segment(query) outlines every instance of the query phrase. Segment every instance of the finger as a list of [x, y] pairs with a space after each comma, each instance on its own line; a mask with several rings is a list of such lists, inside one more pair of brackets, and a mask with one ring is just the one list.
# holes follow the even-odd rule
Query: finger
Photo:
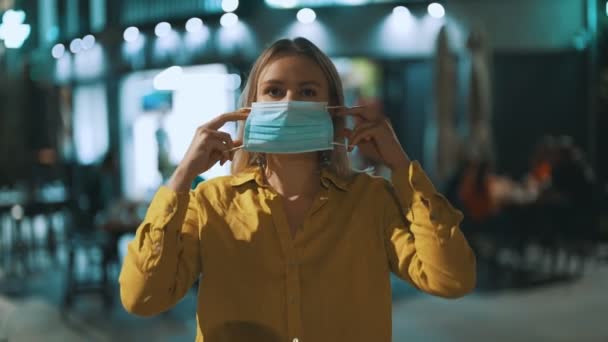
[[215, 143], [207, 148], [210, 149], [209, 158], [211, 163], [214, 164], [218, 162], [222, 165], [228, 160], [227, 155], [226, 148], [224, 144], [220, 143], [219, 144]]
[[213, 165], [219, 162], [221, 163], [222, 155], [222, 153], [217, 151], [218, 150], [213, 150], [215, 151], [212, 151], [209, 157], [210, 161], [210, 164]]
[[220, 128], [228, 122], [234, 121], [245, 120], [251, 110], [246, 108], [242, 108], [238, 110], [233, 112], [231, 112], [222, 114], [215, 118], [210, 121], [207, 125], [207, 127], [216, 130]]
[[225, 152], [225, 153], [229, 154], [235, 152], [243, 147], [241, 140], [237, 140], [231, 143], [229, 150], [228, 148]]
[[229, 133], [220, 131], [215, 131], [209, 130], [211, 131], [207, 131], [207, 134], [214, 139], [218, 140], [225, 144], [228, 148], [232, 148], [234, 144], [232, 138]]
[[371, 140], [376, 138], [376, 136], [377, 132], [378, 132], [376, 127], [371, 127], [373, 128], [369, 128], [361, 130], [356, 136], [353, 136], [350, 142], [351, 145], [358, 145], [365, 142], [371, 141]]
[[366, 123], [361, 123], [357, 124], [351, 132], [349, 138], [349, 142], [353, 142], [355, 138], [359, 136], [361, 131], [364, 130], [374, 127], [378, 124], [374, 122], [364, 122]]
[[226, 162], [227, 158], [228, 151], [233, 147], [233, 142], [229, 134], [225, 132], [215, 131], [208, 132], [209, 135], [205, 141], [202, 146], [206, 146], [212, 150], [210, 151], [218, 151], [221, 155], [219, 158], [220, 164], [222, 165]]
[[379, 132], [379, 127], [377, 126], [372, 126], [374, 127], [369, 127], [361, 129], [353, 135], [353, 136], [350, 143], [352, 145], [357, 145], [363, 140], [368, 140], [368, 141], [374, 138]]
[[380, 115], [377, 113], [364, 106], [359, 106], [357, 107], [353, 107], [347, 108], [349, 107], [338, 109], [336, 110], [335, 115], [340, 116], [348, 116], [348, 115], [361, 118], [368, 121], [372, 121], [378, 118]]
[[353, 132], [351, 129], [345, 128], [340, 132], [342, 133], [338, 133], [338, 136], [342, 138], [345, 138], [350, 139], [351, 136]]
[[371, 122], [368, 121], [364, 122], [360, 122], [355, 125], [352, 130], [351, 135], [356, 135], [359, 130], [368, 128], [376, 126], [379, 123], [375, 122]]
[[357, 106], [350, 107], [346, 106], [330, 106], [326, 107], [326, 108], [331, 115], [342, 115], [347, 114], [348, 110], [349, 111], [355, 110], [366, 107], [364, 106], [361, 105]]
[[229, 149], [226, 144], [219, 140], [217, 140], [211, 139], [205, 143], [204, 147], [209, 150], [210, 154], [210, 155], [216, 153], [222, 154], [227, 150]]
[[212, 139], [219, 140], [227, 144], [232, 144], [232, 138], [229, 133], [212, 129], [206, 126], [202, 126], [197, 129], [195, 135], [200, 136], [202, 136], [203, 141], [203, 145], [207, 140], [210, 140], [206, 137], [210, 137]]

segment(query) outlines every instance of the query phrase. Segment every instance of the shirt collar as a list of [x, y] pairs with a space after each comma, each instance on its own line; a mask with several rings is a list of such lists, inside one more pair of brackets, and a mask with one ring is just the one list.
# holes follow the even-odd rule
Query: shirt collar
[[255, 181], [259, 186], [264, 187], [266, 186], [263, 180], [262, 176], [260, 172], [259, 167], [251, 167], [244, 170], [233, 176], [231, 182], [231, 186], [238, 186], [242, 185], [251, 181]]
[[[231, 183], [232, 186], [239, 186], [249, 182], [254, 181], [261, 187], [266, 187], [261, 173], [259, 167], [251, 167], [233, 176]], [[337, 175], [333, 172], [325, 168], [321, 172], [321, 182], [324, 187], [328, 188], [331, 183], [337, 188], [343, 191], [349, 191], [349, 184], [347, 180]]]
[[349, 182], [345, 179], [339, 176], [332, 171], [326, 168], [323, 168], [321, 174], [321, 182], [324, 187], [328, 188], [331, 182], [334, 186], [343, 191], [349, 191]]

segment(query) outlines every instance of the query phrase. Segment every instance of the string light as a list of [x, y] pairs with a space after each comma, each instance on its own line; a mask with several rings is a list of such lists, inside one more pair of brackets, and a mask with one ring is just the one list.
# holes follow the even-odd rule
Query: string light
[[430, 4], [429, 5], [427, 9], [430, 16], [437, 19], [443, 18], [445, 15], [445, 10], [443, 6], [440, 4], [435, 2]]
[[203, 21], [199, 18], [194, 17], [194, 18], [189, 19], [186, 23], [185, 27], [186, 31], [190, 33], [201, 32], [203, 29]]
[[220, 18], [220, 22], [221, 26], [227, 28], [232, 27], [237, 24], [238, 20], [239, 20], [237, 15], [231, 12], [227, 13], [226, 13]]
[[302, 23], [307, 24], [314, 22], [316, 19], [316, 15], [315, 11], [309, 8], [303, 8], [297, 12], [297, 20]]
[[238, 7], [239, 5], [239, 1], [237, 0], [222, 0], [222, 1], [221, 5], [224, 12], [231, 12], [235, 11]]
[[52, 48], [51, 53], [51, 55], [56, 59], [60, 59], [65, 53], [65, 46], [62, 44], [57, 44]]
[[165, 37], [171, 32], [171, 25], [167, 22], [159, 22], [155, 27], [155, 35], [160, 38]]
[[126, 28], [123, 34], [123, 37], [126, 42], [133, 42], [137, 40], [140, 34], [140, 32], [138, 28], [133, 26]]

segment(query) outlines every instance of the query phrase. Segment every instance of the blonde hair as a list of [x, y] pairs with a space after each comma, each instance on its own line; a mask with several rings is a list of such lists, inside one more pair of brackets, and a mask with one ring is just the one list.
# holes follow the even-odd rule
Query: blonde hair
[[[258, 80], [265, 67], [277, 58], [292, 55], [308, 57], [318, 65], [326, 77], [329, 87], [329, 106], [344, 106], [344, 100], [342, 83], [334, 64], [319, 48], [307, 39], [299, 37], [292, 40], [288, 39], [282, 39], [275, 42], [260, 55], [253, 66], [246, 84], [241, 95], [239, 103], [240, 107], [250, 107], [252, 103], [256, 101]], [[344, 177], [350, 176], [352, 172], [346, 150], [343, 146], [338, 145], [331, 151], [327, 167], [339, 176]], [[236, 152], [231, 167], [231, 174], [236, 174], [257, 164], [260, 154], [249, 152], [242, 149]], [[345, 128], [345, 117], [333, 117], [334, 137]], [[239, 122], [238, 138], [242, 140], [244, 132], [244, 121]]]

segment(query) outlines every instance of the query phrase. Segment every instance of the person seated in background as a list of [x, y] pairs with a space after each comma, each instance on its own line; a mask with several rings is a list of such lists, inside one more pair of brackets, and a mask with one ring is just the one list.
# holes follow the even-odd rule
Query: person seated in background
[[582, 207], [591, 205], [594, 197], [594, 174], [581, 149], [574, 144], [572, 138], [567, 136], [562, 136], [558, 140], [556, 145], [549, 178], [548, 184], [539, 195], [539, 201], [546, 203], [550, 203], [559, 204], [576, 207]]
[[483, 157], [475, 153], [469, 153], [469, 156], [465, 158], [460, 167], [448, 184], [447, 189], [448, 198], [465, 214], [465, 221], [475, 225], [480, 225], [500, 213], [501, 208], [508, 205], [514, 201], [518, 191], [518, 184], [510, 178], [499, 174], [495, 170], [494, 163], [489, 156]]
[[485, 160], [470, 159], [465, 165], [459, 187], [458, 195], [463, 207], [464, 212], [468, 219], [476, 223], [481, 223], [488, 219], [495, 214], [497, 208], [494, 197], [492, 193], [492, 186], [493, 176], [489, 162]]
[[529, 190], [537, 193], [549, 185], [551, 180], [552, 169], [554, 161], [557, 144], [557, 140], [552, 135], [546, 135], [538, 142], [533, 151], [530, 160], [530, 170], [525, 181]]

